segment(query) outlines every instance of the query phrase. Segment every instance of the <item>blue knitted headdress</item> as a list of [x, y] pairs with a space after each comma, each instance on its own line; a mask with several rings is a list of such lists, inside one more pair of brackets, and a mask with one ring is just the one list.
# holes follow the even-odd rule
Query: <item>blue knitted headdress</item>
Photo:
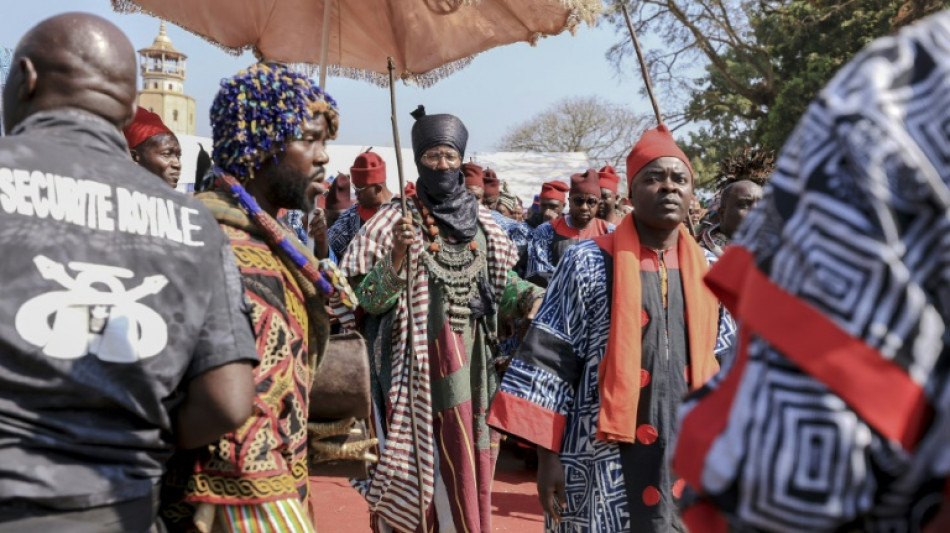
[[322, 113], [326, 119], [331, 139], [336, 137], [339, 121], [337, 103], [317, 85], [304, 75], [293, 71], [283, 65], [274, 63], [257, 63], [231, 77], [222, 80], [220, 89], [212, 105], [210, 115], [213, 137], [213, 159], [216, 166], [242, 181], [251, 176], [253, 170], [259, 169], [265, 160], [283, 150], [286, 143], [301, 137], [301, 125]]

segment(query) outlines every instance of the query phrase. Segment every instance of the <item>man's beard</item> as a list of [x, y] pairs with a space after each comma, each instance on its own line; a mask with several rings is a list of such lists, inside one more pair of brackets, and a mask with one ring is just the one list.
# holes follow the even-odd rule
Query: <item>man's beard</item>
[[314, 175], [302, 180], [299, 173], [290, 167], [278, 165], [272, 183], [272, 199], [278, 207], [288, 209], [297, 209], [309, 213], [313, 207], [313, 202], [306, 193]]

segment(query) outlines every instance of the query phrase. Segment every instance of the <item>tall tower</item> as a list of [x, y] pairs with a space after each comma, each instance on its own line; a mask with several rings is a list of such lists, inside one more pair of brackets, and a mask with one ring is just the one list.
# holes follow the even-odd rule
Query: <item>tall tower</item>
[[138, 97], [138, 105], [158, 114], [169, 128], [176, 134], [195, 135], [195, 100], [184, 93], [183, 86], [186, 73], [186, 55], [175, 49], [166, 33], [164, 20], [160, 26], [160, 31], [151, 46], [138, 51], [140, 58], [140, 69], [143, 85]]

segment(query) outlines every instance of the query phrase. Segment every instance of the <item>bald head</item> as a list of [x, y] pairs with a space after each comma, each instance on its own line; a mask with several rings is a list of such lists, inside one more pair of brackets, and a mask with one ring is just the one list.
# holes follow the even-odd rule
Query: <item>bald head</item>
[[4, 125], [8, 131], [27, 117], [39, 111], [64, 108], [76, 108], [98, 115], [120, 128], [126, 125], [133, 116], [136, 94], [136, 59], [132, 44], [120, 29], [101, 17], [84, 13], [66, 13], [42, 21], [28, 32], [17, 46], [3, 96], [4, 110]]

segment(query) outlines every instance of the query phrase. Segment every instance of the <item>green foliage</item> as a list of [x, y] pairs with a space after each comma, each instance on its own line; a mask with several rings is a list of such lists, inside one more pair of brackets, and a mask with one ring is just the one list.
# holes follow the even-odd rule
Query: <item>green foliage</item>
[[768, 150], [779, 150], [809, 103], [842, 66], [874, 39], [889, 33], [894, 29], [904, 0], [890, 0], [810, 1], [796, 0], [767, 11], [754, 22], [756, 37], [768, 45], [778, 76], [777, 91], [765, 117], [755, 123], [754, 128], [759, 145]]
[[[655, 51], [651, 57], [651, 70], [660, 74], [656, 80], [670, 92], [688, 93], [684, 104], [675, 112], [666, 112], [680, 124], [699, 123], [703, 126], [690, 136], [687, 152], [693, 160], [700, 183], [710, 184], [719, 170], [721, 161], [751, 146], [771, 153], [780, 149], [810, 102], [842, 66], [871, 41], [950, 5], [949, 0], [641, 0], [637, 16], [638, 31], [651, 31], [662, 36], [676, 55]], [[706, 58], [703, 76], [684, 86], [682, 72], [689, 64], [677, 65], [676, 61], [692, 50], [694, 57]], [[618, 67], [626, 49], [619, 43], [608, 53]]]

